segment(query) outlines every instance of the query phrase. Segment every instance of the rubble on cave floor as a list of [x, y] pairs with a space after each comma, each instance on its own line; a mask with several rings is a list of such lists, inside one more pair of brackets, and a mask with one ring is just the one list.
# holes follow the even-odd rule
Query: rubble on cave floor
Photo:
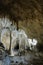
[[20, 55], [16, 56], [12, 56], [8, 55], [4, 56], [5, 57], [1, 60], [0, 61], [0, 65], [41, 65], [42, 64], [43, 65], [43, 53], [36, 53], [29, 51], [28, 53], [25, 53], [25, 55], [18, 56]]

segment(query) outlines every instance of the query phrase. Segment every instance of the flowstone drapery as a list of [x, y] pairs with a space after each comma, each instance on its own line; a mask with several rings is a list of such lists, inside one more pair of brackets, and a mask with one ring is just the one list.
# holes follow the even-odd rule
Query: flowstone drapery
[[15, 25], [11, 25], [13, 24], [6, 18], [5, 19], [4, 18], [0, 19], [0, 40], [3, 44], [5, 48], [5, 50], [9, 50], [11, 44], [11, 56], [13, 56], [17, 54], [22, 51], [26, 50], [28, 46], [30, 49], [31, 50], [32, 50], [36, 47], [33, 46], [36, 46], [37, 42], [37, 40], [33, 39], [29, 39], [24, 30], [21, 29], [17, 30]]

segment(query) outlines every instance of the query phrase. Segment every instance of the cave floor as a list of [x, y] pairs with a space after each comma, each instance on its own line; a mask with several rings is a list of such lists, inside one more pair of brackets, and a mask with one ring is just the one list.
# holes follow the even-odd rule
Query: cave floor
[[26, 53], [24, 54], [26, 55], [18, 56], [9, 56], [7, 55], [4, 59], [0, 60], [0, 65], [43, 65], [43, 53], [39, 53], [30, 52]]

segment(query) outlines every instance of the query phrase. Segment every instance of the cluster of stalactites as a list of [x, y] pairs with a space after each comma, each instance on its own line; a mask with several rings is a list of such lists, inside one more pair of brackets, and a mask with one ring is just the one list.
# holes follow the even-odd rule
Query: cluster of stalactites
[[5, 28], [9, 28], [11, 30], [12, 29], [16, 29], [16, 26], [11, 24], [13, 23], [7, 18], [0, 18], [0, 29]]

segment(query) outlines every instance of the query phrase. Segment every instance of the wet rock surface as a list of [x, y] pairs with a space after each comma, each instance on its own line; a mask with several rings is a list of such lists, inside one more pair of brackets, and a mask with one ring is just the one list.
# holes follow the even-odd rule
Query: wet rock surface
[[24, 54], [26, 55], [18, 56], [9, 56], [7, 55], [3, 58], [5, 59], [0, 60], [0, 65], [43, 65], [43, 53], [38, 53], [30, 52], [28, 53]]

